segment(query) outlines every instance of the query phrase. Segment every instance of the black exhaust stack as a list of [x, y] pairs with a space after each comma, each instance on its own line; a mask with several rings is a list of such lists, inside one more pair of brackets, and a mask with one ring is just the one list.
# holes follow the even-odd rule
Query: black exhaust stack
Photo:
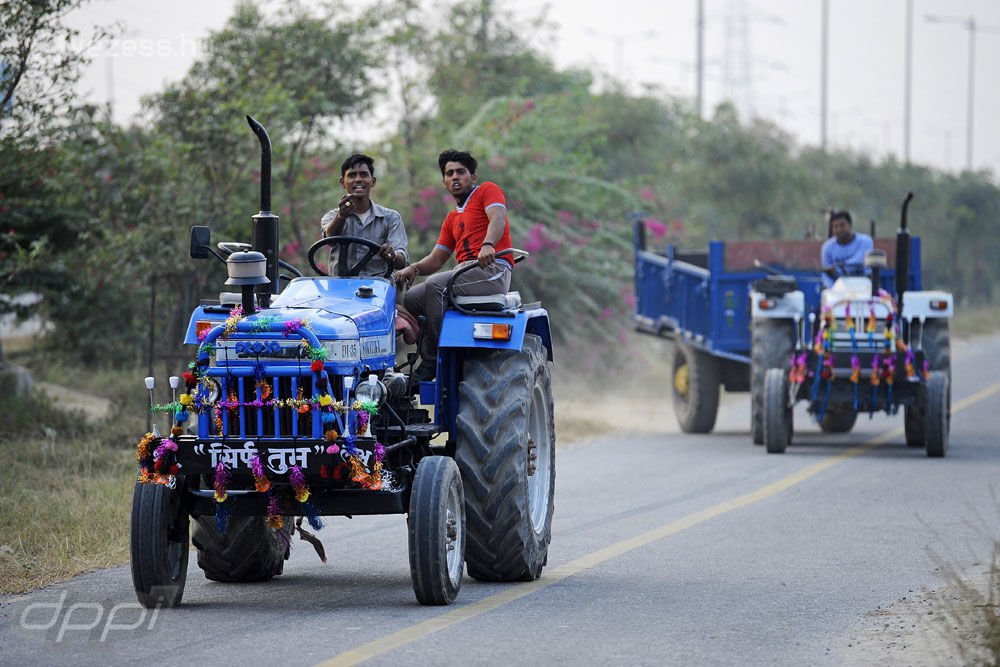
[[910, 203], [914, 196], [910, 191], [902, 202], [900, 227], [897, 232], [896, 253], [896, 264], [895, 283], [897, 305], [902, 313], [903, 298], [908, 284], [908, 277], [910, 265], [911, 237], [907, 227], [908, 210]]
[[260, 212], [252, 218], [252, 232], [251, 241], [252, 249], [263, 254], [265, 258], [266, 276], [271, 282], [257, 286], [258, 302], [262, 308], [269, 308], [271, 295], [279, 293], [278, 266], [278, 258], [279, 241], [278, 228], [279, 218], [271, 212], [271, 144], [267, 131], [257, 120], [247, 115], [247, 122], [258, 138], [261, 148], [260, 191]]

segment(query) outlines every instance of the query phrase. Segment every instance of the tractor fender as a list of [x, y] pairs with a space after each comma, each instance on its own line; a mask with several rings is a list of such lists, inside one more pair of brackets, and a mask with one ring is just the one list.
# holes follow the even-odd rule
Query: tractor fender
[[952, 317], [954, 311], [952, 294], [941, 291], [907, 291], [904, 296], [902, 315], [903, 319], [917, 319], [948, 318]]
[[[751, 292], [751, 317], [757, 319], [791, 319], [802, 316], [805, 311], [805, 301], [803, 291], [796, 290], [779, 297], [769, 296], [757, 291]], [[762, 302], [766, 302], [765, 305], [770, 307], [762, 307]]]
[[[439, 342], [439, 348], [494, 349], [519, 350], [523, 348], [525, 333], [538, 335], [546, 348], [549, 362], [554, 360], [548, 313], [544, 308], [536, 308], [515, 313], [513, 317], [496, 316], [483, 313], [472, 315], [466, 315], [454, 310], [446, 311], [443, 322]], [[511, 325], [510, 340], [488, 340], [473, 338], [474, 324], [490, 324]]]

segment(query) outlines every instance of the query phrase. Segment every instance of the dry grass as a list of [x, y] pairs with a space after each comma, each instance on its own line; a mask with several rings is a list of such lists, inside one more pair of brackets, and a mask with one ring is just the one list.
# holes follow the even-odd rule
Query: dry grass
[[967, 308], [956, 307], [951, 329], [958, 336], [971, 336], [995, 334], [1000, 332], [1000, 306]]
[[98, 427], [88, 426], [81, 413], [63, 413], [45, 400], [0, 397], [0, 411], [6, 424], [0, 439], [4, 462], [0, 469], [0, 594], [19, 593], [96, 568], [126, 562], [128, 553], [128, 517], [134, 474], [132, 447], [110, 446]]

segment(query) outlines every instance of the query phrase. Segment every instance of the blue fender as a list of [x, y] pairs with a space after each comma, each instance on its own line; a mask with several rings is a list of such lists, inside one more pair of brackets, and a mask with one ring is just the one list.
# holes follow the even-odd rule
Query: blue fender
[[[526, 332], [538, 335], [547, 349], [548, 359], [554, 361], [548, 313], [543, 307], [516, 313], [514, 317], [501, 317], [484, 314], [466, 315], [454, 310], [446, 311], [439, 340], [439, 348], [498, 349], [521, 350]], [[473, 337], [473, 325], [478, 323], [497, 324], [508, 324], [512, 326], [510, 341], [478, 340]]]

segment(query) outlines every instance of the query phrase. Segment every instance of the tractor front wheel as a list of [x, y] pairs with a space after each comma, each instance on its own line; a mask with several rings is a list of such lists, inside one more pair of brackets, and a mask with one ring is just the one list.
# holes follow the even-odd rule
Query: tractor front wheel
[[789, 399], [789, 386], [786, 371], [779, 368], [771, 368], [765, 374], [763, 392], [763, 441], [768, 453], [784, 453], [790, 443], [793, 431], [793, 411]]
[[950, 421], [950, 395], [948, 375], [943, 371], [932, 371], [925, 387], [924, 422], [924, 436], [926, 453], [928, 457], [939, 458], [946, 455], [949, 443]]
[[465, 546], [465, 502], [460, 472], [453, 459], [443, 456], [427, 456], [419, 462], [412, 488], [408, 514], [409, 560], [412, 584], [418, 603], [425, 605], [447, 605], [455, 600], [460, 588], [464, 568]]
[[189, 553], [189, 517], [181, 506], [181, 492], [160, 484], [146, 484], [136, 482], [133, 494], [131, 518], [131, 568], [134, 588], [139, 601], [144, 607], [153, 608], [157, 606], [174, 607], [180, 604], [185, 586]]

